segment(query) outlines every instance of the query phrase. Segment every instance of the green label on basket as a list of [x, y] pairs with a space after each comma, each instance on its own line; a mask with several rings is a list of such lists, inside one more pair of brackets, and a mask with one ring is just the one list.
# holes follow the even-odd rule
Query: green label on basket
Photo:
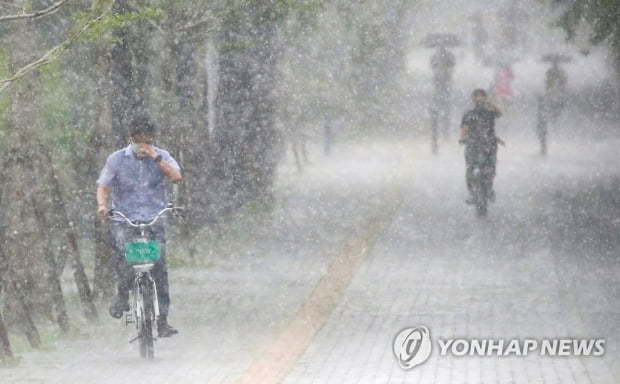
[[154, 261], [159, 260], [160, 256], [160, 246], [159, 242], [155, 241], [150, 241], [146, 242], [138, 242], [126, 243], [125, 249], [125, 253], [127, 262], [132, 263], [146, 263]]

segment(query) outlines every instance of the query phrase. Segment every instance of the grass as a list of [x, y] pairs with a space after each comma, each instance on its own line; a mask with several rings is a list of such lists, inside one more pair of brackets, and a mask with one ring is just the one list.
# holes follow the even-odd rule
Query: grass
[[56, 342], [63, 340], [74, 340], [86, 338], [88, 335], [81, 330], [84, 329], [84, 324], [80, 324], [76, 323], [72, 324], [71, 328], [68, 332], [64, 333], [59, 330], [57, 325], [50, 322], [37, 322], [37, 328], [39, 333], [41, 344], [39, 348], [33, 348], [28, 341], [26, 336], [22, 333], [10, 332], [9, 334], [11, 345], [14, 355], [18, 355], [20, 353], [36, 351], [47, 352], [56, 350]]
[[250, 202], [230, 216], [217, 223], [202, 229], [194, 235], [187, 244], [183, 244], [179, 234], [175, 232], [169, 238], [167, 253], [167, 265], [172, 268], [192, 266], [207, 268], [212, 267], [215, 259], [230, 259], [238, 255], [242, 248], [248, 244], [251, 244], [256, 232], [256, 228], [260, 228], [271, 217], [272, 207], [266, 207], [262, 202]]

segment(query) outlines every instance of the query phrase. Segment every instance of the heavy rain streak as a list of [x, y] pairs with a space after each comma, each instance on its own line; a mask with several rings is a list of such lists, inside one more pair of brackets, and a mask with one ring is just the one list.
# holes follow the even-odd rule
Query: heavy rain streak
[[0, 383], [572, 383], [620, 383], [620, 2], [616, 0], [213, 0], [13, 0], [0, 3]]

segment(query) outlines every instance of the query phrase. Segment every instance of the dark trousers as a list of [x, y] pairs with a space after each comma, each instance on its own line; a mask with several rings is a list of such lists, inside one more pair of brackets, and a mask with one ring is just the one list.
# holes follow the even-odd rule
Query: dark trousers
[[446, 89], [437, 89], [433, 97], [430, 108], [431, 134], [433, 142], [437, 141], [440, 134], [443, 134], [445, 138], [449, 137], [451, 105], [450, 98], [450, 92]]
[[470, 194], [472, 193], [473, 185], [473, 175], [475, 167], [482, 162], [489, 172], [490, 180], [489, 179], [491, 190], [493, 185], [493, 181], [496, 174], [497, 150], [498, 150], [497, 139], [487, 140], [488, 141], [471, 142], [467, 144], [465, 150], [466, 172], [466, 185]]
[[[112, 245], [115, 268], [117, 275], [117, 287], [119, 296], [124, 297], [128, 297], [129, 292], [133, 287], [135, 276], [134, 269], [125, 261], [125, 244], [140, 238], [140, 230], [132, 227], [123, 222], [111, 222], [109, 236], [110, 244]], [[160, 242], [160, 259], [155, 262], [151, 274], [155, 282], [157, 290], [160, 312], [160, 316], [164, 318], [167, 316], [170, 302], [168, 277], [167, 268], [165, 260], [166, 252], [166, 237], [164, 224], [157, 224], [145, 229], [146, 238]]]

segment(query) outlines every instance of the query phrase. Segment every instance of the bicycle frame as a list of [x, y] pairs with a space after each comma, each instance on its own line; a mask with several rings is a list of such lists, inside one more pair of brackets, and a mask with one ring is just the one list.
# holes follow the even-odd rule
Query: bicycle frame
[[182, 211], [182, 208], [169, 205], [162, 210], [149, 222], [132, 222], [123, 212], [111, 209], [108, 216], [119, 215], [129, 226], [140, 229], [140, 236], [137, 240], [126, 243], [126, 261], [132, 265], [135, 275], [130, 313], [126, 315], [126, 324], [135, 323], [139, 335], [129, 342], [139, 341], [140, 354], [143, 358], [152, 359], [154, 354], [153, 342], [155, 339], [153, 329], [160, 317], [158, 297], [156, 284], [151, 274], [154, 264], [160, 257], [159, 243], [148, 239], [146, 235], [146, 228], [153, 225], [166, 213], [172, 211]]
[[126, 320], [126, 324], [135, 323], [138, 336], [129, 342], [138, 341], [141, 358], [153, 359], [154, 355], [154, 347], [153, 343], [156, 339], [154, 336], [154, 328], [159, 318], [159, 309], [156, 285], [150, 273], [153, 264], [135, 265], [136, 275], [132, 299], [132, 312]]
[[159, 306], [157, 294], [157, 288], [154, 280], [152, 277], [150, 272], [154, 265], [155, 264], [149, 263], [150, 264], [133, 265], [134, 271], [136, 272], [136, 276], [134, 280], [134, 293], [132, 296], [133, 299], [132, 313], [127, 316], [133, 316], [130, 318], [126, 318], [126, 324], [135, 323], [137, 328], [139, 328], [139, 322], [143, 320], [144, 308], [144, 296], [141, 288], [141, 283], [145, 282], [153, 287], [153, 305], [155, 320], [159, 320]]

